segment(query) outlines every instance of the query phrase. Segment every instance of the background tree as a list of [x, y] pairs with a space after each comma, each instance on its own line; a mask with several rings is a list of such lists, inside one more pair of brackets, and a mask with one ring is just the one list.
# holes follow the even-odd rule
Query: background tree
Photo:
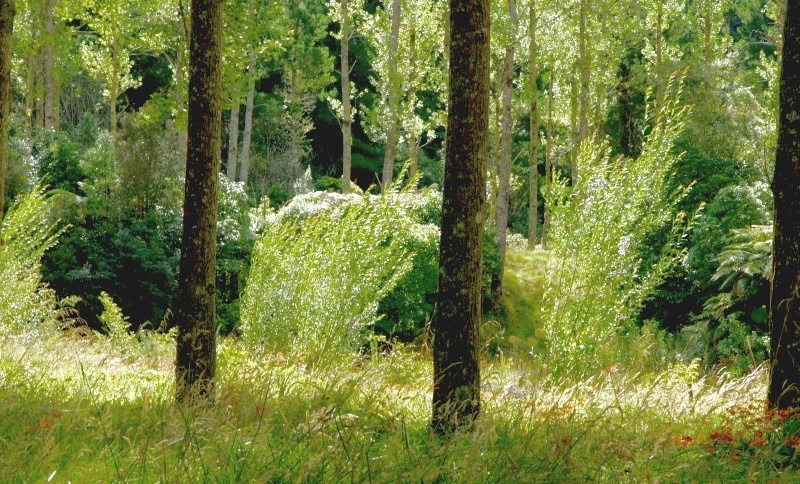
[[15, 7], [13, 0], [1, 0], [0, 5], [0, 220], [3, 216], [5, 204], [5, 176], [7, 164], [7, 154], [9, 119], [9, 108], [11, 92], [11, 58], [12, 42]]
[[480, 412], [480, 377], [478, 348], [481, 311], [481, 273], [486, 192], [486, 160], [488, 151], [489, 79], [490, 57], [490, 0], [451, 0], [450, 5], [450, 73], [447, 128], [448, 146], [446, 155], [439, 271], [439, 289], [436, 314], [432, 324], [433, 336], [434, 382], [432, 427], [439, 432], [448, 432], [471, 425]]
[[178, 299], [176, 305], [176, 316], [179, 332], [177, 337], [176, 390], [178, 400], [183, 401], [198, 396], [213, 398], [216, 363], [216, 320], [215, 297], [217, 215], [219, 162], [221, 143], [221, 107], [222, 15], [222, 0], [193, 0], [191, 6], [190, 62], [189, 77], [189, 121], [183, 225]]
[[770, 380], [768, 394], [769, 405], [781, 409], [800, 408], [800, 372], [797, 365], [800, 360], [800, 255], [800, 220], [797, 216], [800, 211], [800, 173], [798, 166], [800, 139], [800, 118], [797, 114], [800, 110], [800, 5], [789, 1], [784, 26], [780, 88], [780, 113], [778, 121], [778, 142], [773, 183], [774, 209], [773, 266], [770, 301], [770, 331], [771, 343]]

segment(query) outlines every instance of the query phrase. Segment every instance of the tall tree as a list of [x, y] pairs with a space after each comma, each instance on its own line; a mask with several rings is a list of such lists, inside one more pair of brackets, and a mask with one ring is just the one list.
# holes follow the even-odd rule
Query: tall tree
[[507, 0], [509, 17], [508, 27], [509, 31], [505, 51], [502, 78], [502, 114], [500, 144], [500, 154], [498, 166], [498, 186], [496, 206], [496, 235], [500, 264], [500, 269], [496, 289], [498, 296], [497, 300], [501, 302], [503, 276], [505, 264], [506, 242], [509, 211], [510, 185], [512, 159], [513, 101], [513, 85], [515, 66], [515, 56], [517, 40], [517, 33], [519, 21], [516, 6], [516, 0]]
[[800, 3], [788, 2], [784, 27], [780, 89], [780, 111], [778, 123], [778, 140], [772, 189], [774, 197], [774, 221], [773, 262], [770, 305], [771, 366], [768, 399], [770, 405], [779, 409], [800, 408], [800, 220], [797, 216], [800, 211], [800, 111]]
[[350, 72], [349, 57], [349, 45], [351, 34], [350, 24], [348, 10], [348, 0], [341, 0], [340, 4], [341, 46], [341, 56], [340, 60], [341, 80], [342, 110], [341, 128], [343, 136], [343, 144], [342, 165], [343, 169], [342, 182], [342, 193], [346, 194], [350, 192], [352, 155], [352, 121], [349, 76]]
[[216, 362], [216, 318], [215, 297], [217, 210], [222, 121], [221, 123], [222, 0], [191, 0], [190, 62], [189, 75], [189, 120], [184, 209], [178, 298], [176, 304], [176, 318], [178, 325], [176, 371], [176, 393], [178, 401], [184, 401], [197, 397], [213, 397]]
[[43, 52], [43, 71], [45, 91], [44, 94], [44, 121], [46, 129], [57, 129], [56, 121], [57, 117], [56, 111], [58, 108], [56, 101], [57, 91], [54, 73], [54, 49], [56, 29], [53, 10], [54, 4], [54, 0], [45, 0], [44, 5], [44, 13], [45, 31], [44, 40], [42, 48]]
[[529, 132], [529, 203], [528, 226], [528, 249], [534, 249], [536, 245], [538, 224], [538, 155], [539, 133], [537, 100], [539, 96], [537, 82], [538, 75], [537, 60], [537, 51], [536, 32], [537, 24], [536, 1], [530, 0], [529, 11], [529, 44], [528, 67], [529, 95], [529, 115], [530, 119]]
[[398, 138], [399, 110], [398, 101], [400, 86], [397, 70], [397, 60], [401, 15], [401, 0], [392, 0], [391, 26], [389, 46], [388, 73], [388, 80], [387, 107], [389, 111], [389, 124], [386, 135], [386, 145], [381, 183], [388, 187], [392, 181], [395, 157]]
[[0, 0], [0, 219], [3, 215], [5, 204], [5, 176], [7, 164], [7, 153], [9, 118], [9, 104], [11, 93], [11, 58], [13, 27], [15, 12], [15, 5], [13, 0]]
[[486, 192], [486, 162], [488, 151], [490, 46], [490, 0], [450, 0], [450, 75], [448, 99], [447, 148], [445, 167], [437, 311], [432, 324], [434, 372], [432, 427], [438, 432], [445, 433], [470, 426], [480, 413], [480, 377], [478, 347], [481, 310], [481, 273]]

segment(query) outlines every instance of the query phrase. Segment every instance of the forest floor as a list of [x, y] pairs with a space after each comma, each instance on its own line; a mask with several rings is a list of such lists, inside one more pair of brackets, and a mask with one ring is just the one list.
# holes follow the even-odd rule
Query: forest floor
[[311, 369], [301, 358], [265, 353], [229, 338], [220, 344], [216, 403], [187, 409], [173, 403], [173, 344], [160, 336], [122, 341], [65, 334], [45, 336], [0, 336], [0, 482], [188, 482], [289, 481], [362, 482], [570, 482], [579, 481], [798, 482], [798, 420], [764, 413], [766, 374], [763, 366], [738, 379], [721, 372], [702, 375], [697, 364], [673, 364], [659, 371], [638, 374], [636, 368], [606, 367], [581, 380], [548, 377], [523, 357], [483, 361], [482, 416], [474, 430], [444, 438], [429, 431], [432, 369], [429, 356], [419, 349], [407, 347], [350, 362], [330, 362]]

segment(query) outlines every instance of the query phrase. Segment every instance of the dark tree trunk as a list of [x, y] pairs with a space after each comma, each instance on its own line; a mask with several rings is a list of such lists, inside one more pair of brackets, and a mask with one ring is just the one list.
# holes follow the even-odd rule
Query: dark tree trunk
[[215, 298], [217, 198], [221, 143], [221, 67], [222, 0], [192, 0], [191, 13], [190, 63], [187, 161], [178, 299], [176, 303], [176, 317], [179, 329], [177, 340], [176, 391], [178, 401], [186, 401], [199, 397], [213, 399], [216, 358], [216, 321]]
[[7, 163], [7, 154], [9, 119], [10, 89], [11, 81], [10, 77], [13, 24], [15, 13], [14, 0], [0, 0], [0, 220], [3, 216], [5, 205], [5, 178]]
[[479, 325], [481, 314], [481, 272], [486, 193], [486, 161], [488, 153], [490, 39], [490, 0], [452, 0], [450, 4], [450, 74], [447, 131], [448, 137], [444, 179], [443, 211], [437, 308], [432, 326], [433, 336], [434, 381], [432, 427], [438, 432], [445, 433], [471, 426], [480, 412]]
[[768, 399], [770, 406], [783, 409], [800, 407], [800, 216], [800, 123], [800, 3], [789, 2], [784, 27], [784, 37], [782, 51], [782, 67], [780, 85], [780, 112], [778, 124], [778, 141], [773, 184], [774, 210], [773, 269], [770, 304], [771, 365]]

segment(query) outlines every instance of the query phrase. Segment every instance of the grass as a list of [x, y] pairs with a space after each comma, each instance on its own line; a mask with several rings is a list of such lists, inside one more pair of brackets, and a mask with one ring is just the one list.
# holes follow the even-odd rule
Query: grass
[[673, 365], [661, 373], [636, 374], [632, 369], [609, 367], [582, 381], [554, 380], [522, 359], [483, 362], [483, 415], [474, 432], [440, 439], [428, 430], [431, 387], [429, 358], [408, 347], [361, 360], [355, 365], [335, 364], [307, 366], [302, 357], [265, 353], [230, 339], [221, 344], [217, 403], [207, 408], [181, 408], [172, 402], [172, 346], [162, 340], [137, 347], [115, 345], [106, 340], [59, 335], [39, 337], [4, 337], [0, 343], [0, 482], [164, 481], [168, 482], [425, 481], [457, 482], [608, 481], [721, 481], [784, 482], [797, 481], [795, 422], [763, 414], [766, 376], [763, 366], [739, 379], [720, 373], [699, 376], [697, 365]]

